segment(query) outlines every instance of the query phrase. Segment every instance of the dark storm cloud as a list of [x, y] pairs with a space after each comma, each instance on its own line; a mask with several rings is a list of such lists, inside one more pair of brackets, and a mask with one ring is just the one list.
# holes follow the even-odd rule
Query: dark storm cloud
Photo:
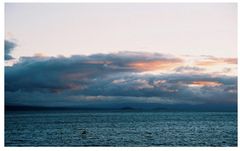
[[[18, 90], [13, 92], [7, 91], [6, 93], [7, 103], [12, 104], [28, 105], [51, 106], [80, 106], [103, 107], [115, 107], [119, 105], [125, 106], [129, 106], [133, 104], [137, 105], [142, 103], [153, 104], [173, 105], [186, 104], [198, 105], [203, 104], [216, 104], [216, 106], [223, 104], [236, 104], [237, 96], [236, 77], [218, 77], [213, 78], [208, 75], [199, 75], [194, 78], [187, 75], [176, 75], [154, 76], [124, 75], [120, 75], [106, 78], [95, 79], [95, 82], [88, 83], [88, 87], [84, 89], [77, 89], [65, 90], [59, 93], [35, 91], [34, 92]], [[199, 87], [189, 87], [188, 84], [198, 80], [218, 81], [222, 83], [222, 85], [214, 87], [209, 86]]]
[[4, 53], [4, 59], [6, 60], [8, 60], [15, 59], [10, 55], [11, 53], [17, 45], [15, 45], [17, 44], [13, 42], [8, 40], [5, 40]]
[[[143, 76], [135, 75], [129, 75], [116, 77], [107, 79], [104, 79], [99, 82], [92, 84], [89, 88], [82, 91], [83, 94], [93, 96], [103, 95], [106, 96], [120, 96], [143, 97], [156, 97], [167, 100], [171, 100], [176, 103], [186, 102], [193, 103], [216, 102], [223, 102], [228, 101], [232, 102], [236, 101], [236, 94], [230, 92], [235, 92], [237, 88], [236, 87], [237, 77], [212, 77], [209, 75], [195, 75], [173, 74], [169, 74], [167, 75], [141, 75]], [[209, 81], [218, 83], [222, 84], [218, 86], [207, 85], [203, 85], [195, 87], [191, 87], [191, 83], [197, 81]], [[193, 101], [197, 100], [197, 102]]]
[[65, 90], [74, 89], [80, 89], [84, 88], [96, 78], [117, 73], [128, 72], [134, 72], [138, 70], [133, 67], [129, 66], [129, 63], [140, 61], [161, 60], [172, 60], [176, 58], [166, 57], [160, 54], [131, 53], [129, 52], [121, 52], [116, 54], [99, 54], [88, 56], [73, 56], [69, 58], [61, 57], [21, 57], [20, 62], [10, 67], [6, 67], [5, 77], [6, 81], [5, 87], [7, 91], [15, 91], [19, 90], [28, 91], [48, 91], [57, 92]]
[[198, 68], [192, 67], [179, 68], [177, 73], [153, 74], [141, 74], [142, 70], [139, 70], [139, 67], [129, 65], [140, 61], [144, 67], [146, 63], [153, 62], [157, 62], [163, 64], [172, 61], [180, 60], [172, 56], [167, 56], [160, 54], [137, 53], [127, 52], [121, 52], [113, 54], [99, 54], [87, 56], [73, 56], [69, 58], [63, 57], [22, 57], [18, 63], [10, 67], [5, 67], [5, 88], [6, 104], [32, 105], [47, 106], [92, 106], [97, 107], [125, 105], [133, 104], [135, 105], [143, 103], [172, 104], [206, 104], [210, 103], [221, 104], [228, 103], [236, 104], [237, 100], [237, 77], [227, 76], [213, 76], [209, 74], [191, 74], [179, 73], [179, 70], [199, 70]]

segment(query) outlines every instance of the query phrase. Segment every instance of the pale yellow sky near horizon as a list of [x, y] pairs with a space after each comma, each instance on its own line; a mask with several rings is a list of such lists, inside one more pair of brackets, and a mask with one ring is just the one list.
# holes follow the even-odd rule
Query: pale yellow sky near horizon
[[106, 53], [122, 51], [153, 52], [165, 53], [177, 55], [209, 55], [221, 57], [237, 57], [237, 3], [185, 3], [139, 3], [135, 4], [131, 3], [111, 4], [112, 3], [92, 4], [83, 3], [73, 4], [47, 4], [7, 3], [5, 6], [5, 35], [6, 39], [15, 39], [18, 45], [11, 55], [16, 58], [23, 56], [31, 56], [37, 54], [42, 54], [48, 56], [53, 56], [62, 55], [67, 56], [79, 54], [83, 54]]

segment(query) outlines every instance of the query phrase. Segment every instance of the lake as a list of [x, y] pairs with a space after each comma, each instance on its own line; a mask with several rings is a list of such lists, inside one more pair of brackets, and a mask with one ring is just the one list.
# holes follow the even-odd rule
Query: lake
[[9, 111], [5, 112], [5, 146], [117, 146], [121, 147], [128, 146], [213, 146], [237, 146], [237, 112], [183, 112], [149, 111], [97, 111], [85, 111], [66, 110], [62, 111]]

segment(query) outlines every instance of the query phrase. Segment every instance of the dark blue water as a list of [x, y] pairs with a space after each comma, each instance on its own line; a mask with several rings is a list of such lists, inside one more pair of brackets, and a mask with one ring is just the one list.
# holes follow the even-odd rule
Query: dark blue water
[[140, 112], [100, 111], [87, 111], [83, 112], [75, 111], [39, 111], [35, 112], [29, 111], [11, 111], [5, 113], [5, 146], [237, 146], [237, 112], [152, 112]]

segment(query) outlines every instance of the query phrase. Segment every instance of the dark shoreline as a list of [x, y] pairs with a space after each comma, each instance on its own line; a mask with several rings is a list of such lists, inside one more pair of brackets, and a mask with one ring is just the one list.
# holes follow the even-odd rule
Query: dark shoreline
[[156, 112], [154, 111], [163, 112], [237, 112], [237, 109], [232, 108], [234, 107], [222, 109], [206, 108], [200, 107], [202, 108], [170, 108], [165, 107], [159, 108], [161, 107], [153, 108], [134, 108], [130, 107], [116, 108], [98, 108], [80, 107], [49, 107], [31, 106], [22, 106], [6, 105], [5, 108], [5, 112], [12, 111], [90, 111], [88, 112], [95, 111], [107, 111], [126, 112], [141, 112], [139, 111], [146, 112]]

